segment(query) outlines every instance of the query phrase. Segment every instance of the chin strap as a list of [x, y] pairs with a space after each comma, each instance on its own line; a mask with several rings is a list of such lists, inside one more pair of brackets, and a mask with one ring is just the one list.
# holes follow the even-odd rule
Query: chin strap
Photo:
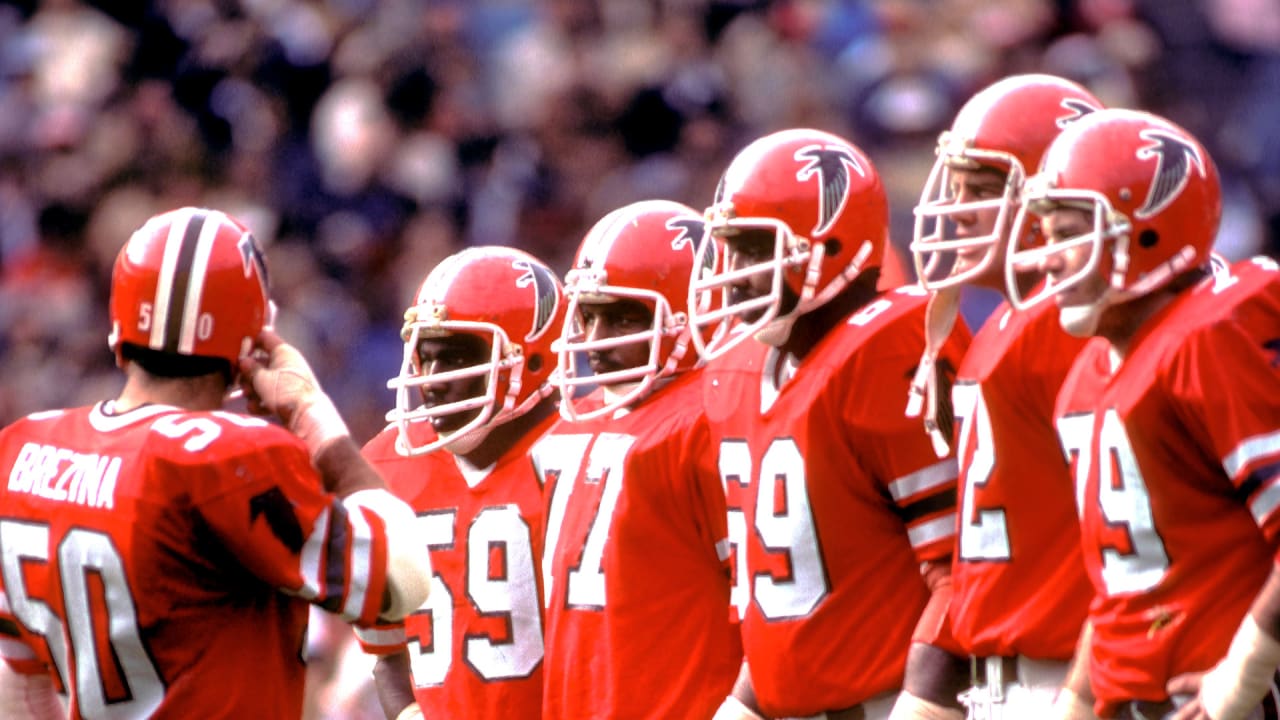
[[958, 313], [959, 287], [941, 288], [933, 293], [926, 308], [925, 321], [925, 346], [915, 375], [911, 383], [906, 411], [907, 417], [920, 417], [923, 409], [923, 422], [932, 442], [934, 451], [939, 458], [947, 456], [950, 451], [949, 441], [940, 430], [937, 418], [939, 385], [936, 368], [938, 354], [952, 332]]
[[794, 308], [784, 316], [776, 317], [755, 333], [754, 337], [761, 342], [772, 347], [780, 347], [786, 343], [798, 318], [826, 304], [848, 287], [862, 272], [876, 246], [869, 240], [863, 243], [855, 257], [819, 292], [814, 292], [820, 277], [821, 266], [825, 255], [825, 243], [817, 243], [813, 246], [802, 292]]

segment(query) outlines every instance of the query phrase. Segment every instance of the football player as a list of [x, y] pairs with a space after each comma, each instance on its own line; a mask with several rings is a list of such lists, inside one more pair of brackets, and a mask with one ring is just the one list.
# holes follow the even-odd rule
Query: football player
[[1007, 282], [1025, 267], [1047, 272], [1047, 283], [1030, 291], [1008, 282], [1011, 301], [1029, 309], [1051, 297], [1066, 331], [1090, 339], [1068, 374], [1055, 405], [1056, 425], [1074, 475], [1084, 561], [1096, 593], [1088, 614], [1093, 633], [1080, 652], [1088, 661], [1088, 679], [1100, 717], [1236, 720], [1275, 715], [1275, 674], [1280, 662], [1280, 574], [1275, 563], [1280, 539], [1280, 368], [1274, 356], [1280, 334], [1280, 272], [1270, 259], [1215, 267], [1210, 254], [1220, 217], [1221, 195], [1215, 164], [1200, 143], [1182, 128], [1155, 115], [1129, 110], [1103, 110], [1072, 123], [1048, 148], [1041, 171], [1026, 183], [1019, 225], [1038, 221], [1049, 244], [1038, 248], [1019, 242], [1006, 258]]
[[[945, 621], [955, 520], [956, 459], [937, 456], [918, 420], [905, 417], [901, 406], [924, 346], [923, 319], [927, 294], [914, 286], [878, 293], [877, 282], [887, 243], [888, 201], [876, 169], [863, 152], [839, 137], [816, 130], [792, 129], [765, 136], [748, 145], [729, 163], [708, 213], [710, 229], [702, 251], [711, 266], [692, 283], [694, 325], [708, 331], [727, 319], [734, 325], [698, 348], [708, 357], [705, 409], [713, 424], [716, 462], [727, 489], [731, 539], [737, 550], [735, 599], [743, 614], [744, 664], [734, 690], [721, 706], [716, 718], [811, 716], [885, 718], [903, 689], [903, 704], [932, 717], [960, 717], [956, 696], [968, 671], [952, 654]], [[939, 365], [957, 366], [970, 337], [962, 322], [941, 349]], [[719, 296], [723, 309], [705, 300]]]
[[[271, 332], [266, 265], [253, 235], [240, 223], [216, 209], [183, 208], [152, 217], [125, 242], [114, 265], [110, 299], [111, 345], [127, 379], [118, 397], [88, 407], [35, 413], [0, 431], [0, 465], [9, 479], [0, 492], [0, 653], [18, 672], [47, 672], [65, 695], [72, 718], [298, 717], [302, 714], [305, 669], [302, 656], [309, 602], [363, 624], [402, 617], [425, 600], [431, 579], [428, 561], [415, 547], [412, 511], [386, 491], [380, 477], [362, 458], [338, 413], [299, 353]], [[230, 390], [242, 379], [251, 407], [277, 413], [289, 430], [223, 407]]]
[[[951, 619], [956, 642], [971, 659], [972, 686], [964, 695], [970, 718], [997, 720], [1048, 717], [1072, 659], [1092, 591], [1082, 563], [1072, 481], [1065, 462], [1045, 462], [1060, 455], [1052, 408], [1059, 388], [1083, 342], [1060, 328], [1056, 309], [1050, 302], [1016, 313], [1006, 301], [995, 309], [975, 336], [960, 365], [952, 392], [953, 430], [959, 461], [960, 514], [953, 565]], [[961, 287], [966, 284], [1005, 292], [1004, 258], [1024, 179], [1036, 170], [1048, 145], [1066, 125], [1100, 108], [1101, 103], [1079, 84], [1048, 75], [1008, 76], [973, 95], [939, 139], [936, 160], [917, 207], [912, 251], [921, 283], [932, 293], [926, 316], [929, 348], [937, 345], [955, 320]], [[928, 431], [938, 433], [935, 374], [925, 372], [912, 390], [911, 414], [925, 412]], [[1033, 272], [1016, 277], [1023, 287], [1038, 281]], [[929, 369], [934, 359], [927, 352], [920, 367]], [[1067, 705], [1074, 699], [1065, 693], [1060, 701]]]
[[700, 215], [682, 204], [654, 200], [630, 204], [607, 215], [588, 230], [565, 281], [569, 310], [557, 348], [560, 360], [557, 378], [563, 419], [534, 447], [533, 458], [549, 494], [544, 570], [547, 616], [544, 717], [561, 719], [632, 718], [707, 720], [731, 687], [742, 657], [739, 628], [731, 613], [725, 501], [701, 407], [701, 375], [690, 337], [686, 305], [695, 249], [705, 227]]
[[556, 419], [554, 391], [548, 381], [556, 362], [550, 343], [558, 336], [566, 308], [559, 281], [547, 266], [523, 251], [502, 247], [474, 247], [446, 258], [427, 275], [405, 316], [403, 361], [400, 374], [388, 383], [396, 392], [396, 408], [388, 415], [391, 425], [366, 445], [364, 455], [382, 472], [393, 492], [410, 503], [417, 516], [419, 538], [432, 555], [435, 571], [431, 599], [399, 625], [356, 630], [366, 650], [380, 655], [374, 671], [379, 697], [389, 718], [535, 719], [541, 716], [544, 647], [539, 568], [542, 545], [544, 506], [541, 486], [526, 457], [530, 446]]

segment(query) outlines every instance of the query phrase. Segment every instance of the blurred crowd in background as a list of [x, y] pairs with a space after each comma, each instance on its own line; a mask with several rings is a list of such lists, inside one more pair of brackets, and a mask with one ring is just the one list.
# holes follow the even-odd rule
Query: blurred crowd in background
[[1159, 111], [1190, 129], [1211, 149], [1224, 177], [1226, 212], [1220, 249], [1230, 257], [1280, 252], [1280, 4], [1272, 0], [343, 0], [27, 0], [0, 10], [0, 425], [33, 410], [81, 404], [113, 394], [121, 382], [106, 344], [106, 300], [112, 259], [131, 231], [154, 213], [183, 205], [217, 206], [243, 219], [266, 246], [281, 334], [304, 348], [361, 442], [376, 433], [393, 398], [384, 385], [401, 363], [400, 318], [426, 271], [445, 255], [473, 243], [523, 246], [563, 272], [586, 227], [617, 205], [644, 198], [671, 198], [703, 209], [727, 160], [752, 138], [786, 126], [813, 126], [846, 135], [874, 158], [890, 189], [895, 244], [910, 241], [912, 209], [932, 161], [935, 138], [969, 94], [1004, 74], [1041, 70], [1083, 81], [1108, 104]]
[[[1152, 109], [1188, 127], [1211, 149], [1224, 179], [1225, 215], [1219, 249], [1233, 259], [1257, 253], [1280, 256], [1280, 3], [1270, 0], [332, 0], [9, 1], [0, 17], [0, 425], [29, 412], [108, 398], [123, 383], [107, 347], [107, 295], [112, 259], [131, 231], [155, 213], [182, 205], [216, 206], [244, 220], [266, 246], [280, 333], [303, 348], [361, 442], [379, 430], [393, 397], [384, 384], [401, 364], [400, 319], [424, 274], [440, 258], [470, 244], [523, 246], [563, 272], [585, 229], [613, 207], [642, 198], [670, 198], [704, 208], [728, 159], [752, 138], [786, 126], [814, 126], [847, 136], [873, 157], [890, 189], [894, 242], [903, 249], [911, 237], [911, 212], [932, 161], [935, 139], [970, 93], [1008, 73], [1044, 71], [1079, 80], [1110, 105]], [[321, 716], [364, 675], [334, 681], [316, 698]], [[317, 642], [342, 644], [345, 631], [320, 626]], [[328, 673], [334, 658], [320, 651], [318, 673]]]

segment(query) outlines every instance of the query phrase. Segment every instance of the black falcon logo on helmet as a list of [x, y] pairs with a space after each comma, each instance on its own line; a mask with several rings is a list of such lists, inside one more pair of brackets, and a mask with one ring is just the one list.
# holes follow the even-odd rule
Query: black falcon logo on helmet
[[[669, 230], [680, 230], [679, 234], [672, 239], [671, 244], [673, 250], [679, 251], [689, 246], [691, 252], [695, 253], [703, 246], [701, 242], [706, 231], [706, 224], [701, 218], [675, 217], [667, 220], [665, 227]], [[695, 258], [695, 265], [700, 271], [697, 277], [705, 277], [706, 273], [714, 269], [715, 261], [715, 254], [713, 249], [703, 251], [701, 258]], [[713, 242], [706, 245], [714, 246]]]
[[807, 164], [796, 173], [797, 180], [804, 181], [817, 174], [820, 190], [819, 219], [810, 234], [817, 236], [825, 233], [840, 215], [848, 201], [850, 185], [849, 168], [866, 178], [866, 171], [849, 149], [837, 146], [808, 145], [797, 150], [794, 156], [795, 160], [808, 160]]
[[1141, 160], [1155, 158], [1157, 162], [1152, 182], [1147, 196], [1142, 206], [1134, 212], [1137, 218], [1146, 219], [1157, 215], [1176, 199], [1190, 180], [1192, 165], [1202, 178], [1206, 173], [1204, 160], [1195, 146], [1176, 134], [1161, 129], [1144, 129], [1138, 135], [1151, 143], [1138, 149], [1135, 155]]
[[1064, 128], [1083, 117], [1101, 109], [1082, 99], [1076, 98], [1064, 98], [1059, 105], [1072, 114], [1065, 115], [1056, 119], [1055, 124], [1060, 129]]
[[526, 272], [516, 279], [516, 286], [522, 288], [533, 286], [536, 300], [536, 308], [533, 326], [525, 337], [526, 342], [535, 340], [547, 331], [555, 314], [559, 300], [556, 288], [556, 281], [550, 270], [543, 266], [524, 260], [517, 260], [512, 263], [513, 268]]
[[268, 294], [269, 284], [265, 256], [251, 232], [244, 232], [237, 244], [241, 257], [246, 278], [250, 275], [252, 269], [256, 267], [264, 294]]
[[680, 230], [679, 234], [672, 239], [671, 244], [672, 249], [678, 251], [683, 249], [687, 245], [695, 249], [705, 233], [705, 222], [699, 218], [675, 217], [667, 220], [665, 227], [669, 230]]

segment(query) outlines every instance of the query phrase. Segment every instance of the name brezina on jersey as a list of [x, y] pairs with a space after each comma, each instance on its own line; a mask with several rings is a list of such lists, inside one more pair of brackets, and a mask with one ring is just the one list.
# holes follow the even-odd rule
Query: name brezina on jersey
[[115, 489], [123, 461], [121, 457], [78, 452], [65, 448], [28, 442], [22, 448], [9, 474], [8, 491], [26, 493], [47, 499], [76, 504], [97, 509], [113, 509]]

